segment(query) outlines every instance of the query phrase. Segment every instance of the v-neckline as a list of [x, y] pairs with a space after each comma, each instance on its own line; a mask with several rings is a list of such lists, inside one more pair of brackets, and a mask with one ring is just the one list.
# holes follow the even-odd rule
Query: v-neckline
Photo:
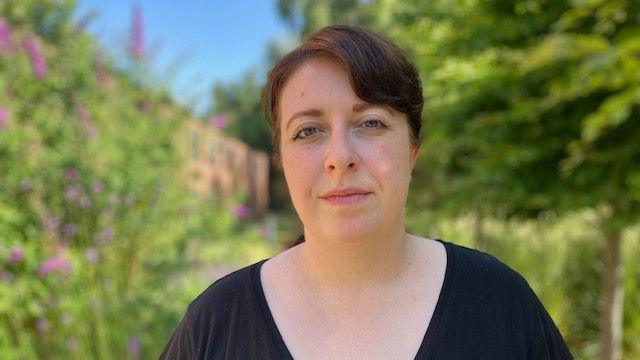
[[[426, 359], [432, 344], [432, 338], [439, 324], [444, 312], [445, 304], [450, 294], [451, 280], [455, 263], [452, 244], [438, 239], [433, 239], [443, 244], [446, 254], [446, 264], [443, 282], [434, 311], [424, 336], [417, 352], [414, 360], [419, 360]], [[278, 348], [284, 359], [290, 360], [294, 360], [278, 328], [265, 296], [261, 280], [261, 270], [263, 263], [270, 259], [266, 259], [257, 263], [251, 270], [251, 278], [253, 282], [256, 297], [274, 343]]]

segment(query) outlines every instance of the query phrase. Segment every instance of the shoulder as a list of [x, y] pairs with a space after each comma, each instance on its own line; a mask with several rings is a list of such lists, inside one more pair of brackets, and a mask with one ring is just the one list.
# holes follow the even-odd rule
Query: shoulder
[[187, 359], [201, 356], [224, 348], [224, 344], [229, 338], [229, 325], [235, 323], [241, 323], [250, 318], [256, 316], [254, 309], [256, 301], [254, 277], [264, 260], [233, 272], [216, 281], [191, 302], [182, 320], [178, 325], [168, 342], [161, 356], [162, 359]]
[[476, 338], [479, 347], [495, 343], [502, 344], [513, 354], [527, 354], [526, 358], [545, 359], [569, 359], [571, 356], [555, 324], [540, 301], [523, 276], [496, 258], [483, 252], [450, 243], [443, 242], [447, 251], [447, 274], [445, 279], [446, 295], [445, 305], [454, 318], [450, 326], [460, 332], [461, 326], [455, 326], [458, 320], [468, 332], [462, 338], [468, 342]]
[[502, 294], [517, 292], [529, 294], [530, 290], [529, 285], [522, 275], [495, 257], [480, 251], [451, 243], [443, 242], [447, 252], [447, 270], [456, 281], [465, 283], [474, 288], [497, 289]]
[[192, 319], [196, 317], [200, 317], [204, 316], [209, 318], [218, 315], [228, 314], [228, 308], [235, 303], [248, 301], [255, 291], [254, 272], [259, 271], [260, 267], [265, 260], [258, 262], [235, 271], [219, 279], [212, 284], [192, 301], [188, 308], [186, 316]]

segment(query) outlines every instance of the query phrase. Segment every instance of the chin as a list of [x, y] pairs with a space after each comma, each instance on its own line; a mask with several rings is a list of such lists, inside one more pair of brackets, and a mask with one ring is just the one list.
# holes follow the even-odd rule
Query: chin
[[317, 224], [318, 228], [315, 229], [304, 227], [319, 236], [334, 239], [341, 242], [358, 242], [365, 241], [373, 236], [379, 235], [385, 228], [384, 223], [376, 217], [363, 217], [345, 218], [341, 218], [327, 219], [320, 224]]

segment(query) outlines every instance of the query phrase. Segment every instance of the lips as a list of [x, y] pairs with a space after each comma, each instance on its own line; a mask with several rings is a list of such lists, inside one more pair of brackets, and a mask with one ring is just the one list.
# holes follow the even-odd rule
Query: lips
[[346, 188], [333, 190], [323, 194], [320, 198], [332, 204], [337, 205], [345, 205], [354, 204], [366, 199], [372, 192], [363, 189], [357, 188]]

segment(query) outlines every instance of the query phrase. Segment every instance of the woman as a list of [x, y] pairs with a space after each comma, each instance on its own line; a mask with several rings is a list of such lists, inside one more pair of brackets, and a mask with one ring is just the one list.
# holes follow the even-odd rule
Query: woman
[[367, 30], [345, 26], [330, 26], [319, 31], [285, 57], [272, 69], [263, 93], [263, 106], [274, 130], [274, 139], [295, 208], [304, 226], [304, 242], [280, 254], [219, 279], [191, 304], [161, 356], [170, 359], [567, 359], [572, 358], [552, 320], [522, 277], [489, 255], [440, 241], [421, 238], [405, 233], [404, 210], [412, 171], [418, 155], [423, 100], [419, 77], [415, 69], [396, 46]]

